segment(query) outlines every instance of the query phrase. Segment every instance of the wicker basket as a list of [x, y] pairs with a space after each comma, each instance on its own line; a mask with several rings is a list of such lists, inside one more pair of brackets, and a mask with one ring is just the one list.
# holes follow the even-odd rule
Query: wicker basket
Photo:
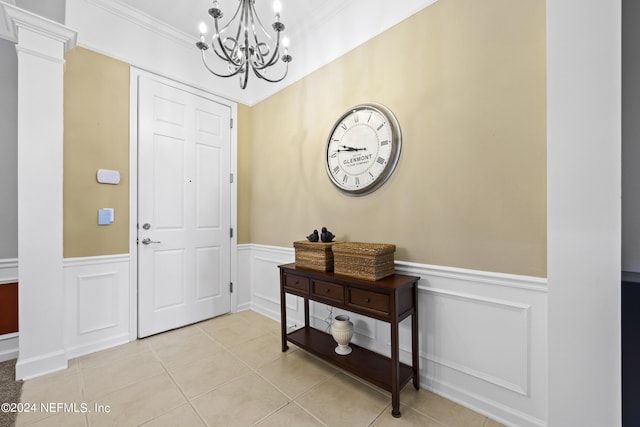
[[332, 250], [332, 246], [337, 242], [322, 242], [294, 241], [295, 255], [295, 260], [296, 266], [322, 271], [333, 271], [334, 267], [334, 256]]
[[334, 245], [332, 249], [334, 256], [334, 273], [367, 280], [378, 280], [394, 274], [395, 270], [394, 263], [394, 259], [395, 245], [390, 244], [362, 243], [351, 242], [347, 243], [341, 243]]

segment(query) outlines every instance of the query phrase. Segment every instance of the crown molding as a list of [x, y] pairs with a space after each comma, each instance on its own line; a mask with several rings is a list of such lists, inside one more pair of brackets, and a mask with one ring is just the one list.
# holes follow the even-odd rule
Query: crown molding
[[85, 2], [102, 9], [118, 17], [126, 20], [136, 25], [154, 33], [166, 39], [183, 44], [191, 48], [195, 46], [194, 36], [186, 33], [171, 26], [167, 23], [159, 20], [139, 10], [134, 8], [119, 0], [84, 0]]

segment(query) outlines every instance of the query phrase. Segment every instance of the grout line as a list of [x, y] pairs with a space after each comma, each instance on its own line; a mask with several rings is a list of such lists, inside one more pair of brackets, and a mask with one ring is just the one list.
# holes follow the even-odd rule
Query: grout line
[[312, 417], [316, 420], [321, 424], [326, 427], [328, 427], [328, 425], [326, 424], [321, 420], [296, 401], [293, 402], [293, 403], [306, 413]]
[[[81, 384], [81, 394], [83, 402], [88, 403], [87, 400], [85, 388], [85, 383], [84, 372], [82, 368], [79, 360], [73, 359], [77, 361], [75, 361], [76, 366], [79, 373]], [[90, 419], [89, 418], [88, 413], [84, 413], [85, 420], [85, 424], [87, 427], [91, 427]]]

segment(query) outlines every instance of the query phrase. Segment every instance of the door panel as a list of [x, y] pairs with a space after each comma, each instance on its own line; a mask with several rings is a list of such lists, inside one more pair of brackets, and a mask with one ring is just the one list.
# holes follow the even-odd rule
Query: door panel
[[182, 306], [185, 304], [184, 273], [184, 250], [167, 250], [169, 251], [155, 250], [153, 256], [153, 284], [154, 282], [153, 295], [154, 299], [153, 310], [156, 311], [174, 307]]
[[230, 310], [230, 269], [231, 185], [229, 181], [231, 162], [230, 108], [182, 88], [159, 82], [150, 77], [140, 77], [139, 85], [138, 138], [138, 234], [139, 338], [220, 315]]

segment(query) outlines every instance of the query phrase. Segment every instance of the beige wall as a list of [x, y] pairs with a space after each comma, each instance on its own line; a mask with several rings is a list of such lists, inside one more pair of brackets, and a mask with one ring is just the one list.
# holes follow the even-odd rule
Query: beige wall
[[252, 120], [252, 109], [242, 104], [238, 104], [237, 112], [238, 130], [238, 159], [237, 172], [238, 176], [237, 183], [238, 204], [237, 211], [237, 221], [238, 227], [237, 240], [239, 244], [244, 244], [251, 243], [250, 236], [251, 204], [251, 178], [252, 174], [251, 157], [253, 134], [251, 126]]
[[[441, 0], [430, 7], [252, 108], [240, 125], [251, 129], [250, 143], [240, 140], [239, 167], [245, 168], [239, 179], [250, 179], [250, 188], [239, 187], [240, 224], [250, 208], [249, 231], [242, 241], [288, 247], [314, 229], [326, 225], [340, 240], [396, 243], [396, 259], [413, 262], [546, 277], [546, 161], [545, 0]], [[335, 120], [349, 107], [368, 101], [383, 103], [395, 112], [403, 131], [403, 148], [398, 167], [388, 182], [375, 193], [357, 199], [340, 194], [331, 184], [325, 172], [323, 161], [326, 138]]]
[[[66, 54], [64, 88], [64, 257], [79, 257], [129, 253], [129, 65], [77, 46]], [[98, 184], [96, 178], [97, 169], [114, 169], [120, 172], [121, 179], [118, 185]], [[115, 208], [115, 221], [109, 226], [97, 226], [98, 208]]]

